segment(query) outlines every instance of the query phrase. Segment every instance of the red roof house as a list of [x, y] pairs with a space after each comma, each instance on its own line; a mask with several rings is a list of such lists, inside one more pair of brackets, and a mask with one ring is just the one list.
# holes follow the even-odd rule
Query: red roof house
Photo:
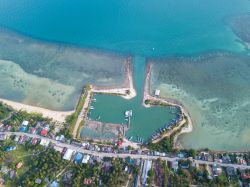
[[41, 130], [41, 135], [43, 136], [47, 136], [48, 132], [48, 130], [44, 129]]

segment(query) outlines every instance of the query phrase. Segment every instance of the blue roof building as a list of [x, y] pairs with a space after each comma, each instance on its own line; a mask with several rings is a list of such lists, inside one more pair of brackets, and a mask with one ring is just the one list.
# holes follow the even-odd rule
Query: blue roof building
[[21, 132], [25, 132], [27, 128], [26, 126], [21, 126], [19, 130]]
[[6, 148], [5, 151], [7, 152], [11, 151], [16, 150], [16, 146], [10, 146]]
[[59, 185], [57, 181], [53, 181], [50, 186], [51, 187], [58, 187], [58, 185]]
[[77, 164], [81, 163], [83, 156], [83, 154], [81, 153], [77, 153], [75, 156], [74, 160]]

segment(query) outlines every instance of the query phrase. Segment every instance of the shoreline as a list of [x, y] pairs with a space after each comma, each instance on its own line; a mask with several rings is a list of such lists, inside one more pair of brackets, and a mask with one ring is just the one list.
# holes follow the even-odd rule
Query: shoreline
[[[145, 74], [145, 78], [143, 96], [143, 106], [146, 107], [151, 107], [151, 105], [146, 105], [145, 102], [146, 100], [157, 101], [158, 101], [170, 106], [178, 107], [180, 108], [182, 113], [186, 118], [186, 120], [185, 119], [179, 122], [178, 126], [170, 130], [170, 132], [168, 132], [160, 136], [160, 138], [154, 141], [155, 143], [167, 136], [169, 136], [173, 133], [181, 128], [181, 131], [176, 134], [174, 140], [175, 138], [174, 144], [174, 148], [178, 148], [176, 146], [177, 140], [180, 136], [181, 134], [188, 133], [192, 132], [193, 128], [192, 118], [191, 117], [187, 109], [178, 101], [177, 100], [164, 98], [152, 96], [150, 92], [151, 84], [150, 86], [151, 74], [153, 64], [149, 62], [147, 65]], [[183, 124], [184, 126], [187, 121], [187, 127], [183, 127]], [[181, 144], [180, 147], [182, 147]]]
[[[136, 96], [136, 92], [134, 87], [132, 73], [132, 58], [130, 57], [126, 59], [125, 70], [125, 80], [122, 87], [120, 88], [116, 87], [112, 88], [113, 87], [108, 87], [104, 88], [92, 85], [91, 84], [91, 88], [90, 93], [94, 93], [113, 94], [120, 95], [124, 98], [126, 99], [130, 99]], [[65, 122], [65, 118], [75, 112], [75, 110], [69, 111], [60, 111], [52, 110], [32, 105], [14, 101], [6, 99], [0, 98], [0, 101], [16, 110], [23, 110], [28, 112], [31, 113], [33, 112], [42, 114], [45, 117], [51, 118], [56, 121], [61, 122]], [[86, 99], [86, 103], [90, 103], [90, 99]], [[129, 90], [129, 95], [128, 93]]]
[[120, 87], [103, 87], [91, 85], [91, 92], [93, 93], [106, 94], [110, 94], [119, 95], [124, 98], [126, 99], [130, 99], [134, 98], [137, 94], [135, 89], [134, 86], [133, 79], [132, 62], [132, 57], [128, 57], [126, 61], [125, 68], [125, 79], [123, 85]]
[[[118, 87], [103, 87], [92, 85], [90, 85], [89, 95], [90, 94], [111, 94], [116, 95], [128, 100], [134, 98], [137, 94], [134, 86], [133, 77], [132, 57], [128, 57], [126, 61], [125, 68], [125, 75], [126, 77], [123, 84], [120, 88]], [[127, 145], [129, 145], [135, 148], [139, 147], [138, 146], [138, 144], [134, 142], [130, 141], [123, 137], [123, 142]], [[87, 121], [91, 123], [92, 121], [93, 123], [96, 121], [89, 120], [87, 119], [88, 117], [86, 113], [87, 112], [81, 112], [80, 116], [77, 118], [80, 118], [86, 122]], [[90, 98], [88, 96], [85, 102], [86, 107], [81, 111], [87, 111], [87, 106], [90, 106], [91, 99]], [[77, 129], [79, 128], [79, 125], [78, 124]], [[96, 138], [92, 138], [94, 141], [95, 139]], [[80, 132], [82, 130], [79, 130], [79, 134]], [[82, 139], [81, 136], [80, 139]], [[91, 139], [91, 138], [89, 138], [87, 139]]]
[[91, 102], [91, 98], [92, 94], [111, 94], [120, 96], [124, 98], [125, 99], [131, 99], [135, 97], [136, 95], [136, 91], [134, 87], [133, 79], [132, 62], [132, 58], [128, 57], [125, 63], [125, 71], [124, 69], [125, 75], [125, 79], [123, 84], [120, 88], [118, 87], [103, 87], [97, 86], [90, 84], [86, 99], [83, 107], [79, 115], [73, 131], [73, 138], [77, 138], [78, 134], [80, 139], [81, 139], [80, 134], [81, 130], [80, 123], [83, 121], [87, 121], [92, 122], [92, 120], [88, 120], [88, 117], [87, 112]]
[[16, 110], [23, 110], [28, 112], [31, 113], [33, 112], [42, 114], [45, 117], [51, 118], [59, 122], [64, 122], [66, 117], [74, 112], [75, 111], [58, 111], [50, 110], [45, 108], [34, 106], [30, 106], [32, 105], [25, 104], [18, 102], [0, 98], [0, 102], [1, 102], [11, 107]]

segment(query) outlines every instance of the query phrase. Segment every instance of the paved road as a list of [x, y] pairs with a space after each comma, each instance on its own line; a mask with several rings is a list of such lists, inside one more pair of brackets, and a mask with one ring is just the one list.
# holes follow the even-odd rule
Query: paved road
[[[0, 132], [0, 136], [1, 134], [10, 135], [25, 135], [34, 138], [42, 138], [48, 140], [52, 143], [58, 146], [65, 147], [81, 153], [88, 154], [101, 157], [110, 157], [123, 158], [130, 157], [134, 159], [150, 159], [148, 160], [156, 159], [160, 158], [161, 160], [170, 161], [176, 161], [181, 160], [180, 158], [176, 157], [164, 157], [148, 155], [135, 154], [131, 154], [127, 153], [126, 154], [120, 153], [106, 153], [94, 151], [87, 150], [77, 146], [65, 143], [60, 142], [55, 140], [37, 135], [19, 132]], [[198, 160], [193, 160], [194, 163], [201, 164], [206, 164], [210, 165], [217, 164], [224, 167], [228, 167], [228, 166], [241, 169], [250, 169], [250, 166], [233, 164], [229, 164], [213, 162]]]

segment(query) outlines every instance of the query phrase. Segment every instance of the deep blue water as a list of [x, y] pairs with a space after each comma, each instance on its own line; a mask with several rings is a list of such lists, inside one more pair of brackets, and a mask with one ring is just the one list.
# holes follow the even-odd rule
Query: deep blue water
[[[181, 53], [188, 53], [219, 49], [240, 50], [240, 45], [235, 41], [235, 37], [232, 33], [230, 29], [223, 24], [229, 16], [241, 14], [250, 10], [250, 4], [248, 0], [185, 0], [136, 0], [110, 0], [106, 1], [98, 0], [71, 0], [73, 1], [59, 0], [0, 0], [0, 25], [19, 31], [37, 38], [70, 43], [92, 48], [97, 48], [147, 56], [154, 56]], [[155, 48], [154, 52], [151, 48]]]

